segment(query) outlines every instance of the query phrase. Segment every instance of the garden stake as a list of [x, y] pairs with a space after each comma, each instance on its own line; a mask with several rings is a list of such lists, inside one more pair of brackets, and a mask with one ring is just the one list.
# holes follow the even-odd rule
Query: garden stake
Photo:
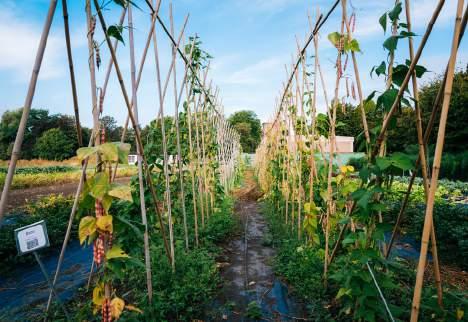
[[427, 201], [423, 231], [421, 241], [421, 248], [417, 272], [413, 298], [411, 321], [414, 322], [418, 321], [419, 310], [424, 274], [424, 270], [426, 263], [427, 249], [432, 225], [433, 227], [433, 211], [435, 194], [437, 187], [444, 142], [445, 136], [445, 129], [447, 121], [454, 75], [455, 65], [458, 48], [458, 43], [461, 27], [461, 21], [464, 5], [464, 0], [459, 0], [458, 3], [451, 51], [446, 82], [445, 87], [436, 146], [434, 157], [432, 174], [430, 187]]
[[[186, 251], [189, 247], [188, 237], [187, 218], [185, 204], [185, 197], [183, 177], [183, 166], [181, 149], [180, 140], [180, 136], [178, 108], [178, 95], [176, 75], [176, 68], [175, 63], [173, 68], [174, 72], [173, 80], [174, 84], [174, 90], [175, 108], [174, 117], [176, 128], [177, 157], [178, 165], [178, 169], [180, 189], [180, 202], [182, 206], [183, 221], [185, 241]], [[171, 2], [169, 11], [171, 30], [171, 35], [174, 36], [174, 25], [172, 8], [172, 4]], [[173, 60], [177, 59], [176, 58], [176, 52], [175, 47], [172, 43], [172, 50]], [[183, 88], [183, 82], [182, 85]]]
[[[414, 100], [416, 119], [417, 136], [419, 148], [419, 157], [421, 166], [425, 196], [427, 201], [429, 189], [428, 174], [426, 160], [425, 146], [423, 136], [421, 113], [419, 102], [419, 98], [416, 72], [413, 71], [412, 80]], [[434, 267], [434, 274], [437, 291], [438, 301], [439, 306], [442, 308], [443, 304], [442, 299], [443, 294], [442, 289], [438, 255], [434, 223], [431, 224], [431, 245]], [[405, 0], [405, 11], [407, 19], [407, 28], [408, 32], [411, 32], [411, 24], [410, 5], [409, 0]], [[412, 37], [408, 38], [410, 60], [412, 61], [414, 57], [414, 53]]]
[[69, 68], [71, 85], [74, 111], [77, 136], [79, 147], [83, 147], [82, 132], [80, 123], [79, 112], [78, 98], [77, 96], [76, 83], [74, 69], [73, 59], [72, 55], [70, 35], [68, 17], [69, 17], [68, 13], [67, 4], [66, 0], [62, 0], [62, 7], [64, 24], [64, 28], [66, 44], [67, 56]]
[[411, 76], [417, 64], [434, 25], [445, 2], [445, 0], [439, 0], [437, 5], [430, 20], [415, 56], [410, 65], [407, 73], [401, 85], [396, 98], [386, 117], [383, 122], [380, 132], [379, 136], [377, 137], [375, 145], [371, 155], [371, 160], [374, 160], [378, 153], [386, 135], [386, 131], [389, 125], [390, 121], [398, 106], [409, 82]]
[[132, 111], [131, 106], [127, 93], [123, 80], [119, 65], [109, 37], [107, 33], [107, 29], [103, 15], [99, 6], [97, 0], [93, 0], [95, 5], [97, 9], [98, 16], [104, 33], [109, 50], [110, 51], [121, 89], [126, 105], [128, 114], [129, 114], [132, 125], [135, 132], [135, 137], [140, 150], [142, 154], [142, 160], [146, 175], [147, 179], [147, 184], [150, 189], [151, 194], [156, 213], [158, 217], [161, 229], [161, 232], [165, 247], [166, 252], [169, 262], [171, 262], [171, 256], [168, 245], [162, 220], [162, 217], [157, 206], [157, 199], [155, 190], [150, 171], [145, 157], [139, 129], [135, 119], [134, 119]]
[[46, 20], [41, 35], [32, 73], [29, 83], [28, 90], [23, 107], [22, 114], [15, 140], [10, 161], [8, 167], [8, 171], [5, 180], [0, 201], [0, 227], [1, 227], [7, 203], [9, 191], [10, 190], [18, 159], [20, 155], [26, 127], [34, 96], [38, 78], [45, 50], [51, 26], [57, 3], [57, 0], [51, 0], [50, 2]]
[[[146, 279], [148, 299], [150, 304], [152, 301], [152, 295], [153, 291], [152, 280], [151, 257], [150, 252], [149, 237], [146, 207], [144, 189], [144, 187], [141, 152], [137, 145], [137, 161], [138, 171], [139, 193], [141, 213], [142, 223], [144, 226], [144, 251], [145, 261]], [[130, 62], [132, 95], [133, 113], [136, 123], [139, 124], [138, 109], [137, 91], [135, 71], [135, 62], [133, 24], [132, 9], [130, 4], [128, 7], [129, 43], [130, 55]]]
[[[415, 168], [410, 179], [407, 190], [398, 214], [390, 240], [388, 244], [388, 250], [387, 248], [386, 259], [390, 255], [392, 246], [395, 238], [399, 230], [399, 226], [402, 220], [404, 212], [408, 203], [413, 184], [415, 179], [420, 162], [419, 155], [416, 161]], [[430, 117], [424, 133], [424, 145], [426, 146], [428, 142], [430, 134], [432, 131], [435, 120], [436, 114], [438, 113], [441, 102], [446, 79], [448, 71], [448, 66], [447, 66], [444, 74], [444, 78], [441, 83], [435, 99]], [[463, 37], [468, 19], [468, 10], [465, 10], [463, 17], [460, 35], [458, 39], [458, 46], [459, 46]]]

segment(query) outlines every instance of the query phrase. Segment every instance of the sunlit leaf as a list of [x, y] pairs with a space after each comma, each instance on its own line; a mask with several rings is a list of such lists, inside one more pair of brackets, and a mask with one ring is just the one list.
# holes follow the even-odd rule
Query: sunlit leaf
[[101, 231], [113, 233], [113, 217], [110, 215], [106, 215], [98, 218], [97, 219], [96, 224], [97, 228]]
[[119, 157], [118, 152], [118, 148], [115, 144], [111, 143], [105, 143], [98, 146], [99, 151], [101, 155], [102, 160], [104, 161], [108, 161], [117, 162]]
[[117, 297], [116, 297], [112, 299], [110, 303], [110, 308], [111, 316], [115, 319], [119, 319], [119, 318], [125, 307], [125, 301]]
[[87, 217], [83, 217], [80, 221], [78, 232], [79, 236], [80, 244], [84, 244], [83, 243], [89, 235], [93, 234], [96, 230], [96, 218], [92, 216], [85, 216]]
[[98, 199], [102, 199], [107, 192], [109, 188], [110, 184], [109, 183], [109, 178], [106, 172], [100, 172], [94, 175], [94, 176], [90, 182], [90, 193], [93, 197]]
[[337, 32], [333, 32], [328, 35], [328, 38], [333, 45], [336, 46], [338, 45], [341, 37], [341, 34]]
[[101, 306], [104, 300], [104, 288], [102, 283], [99, 283], [93, 290], [93, 296], [92, 300], [95, 305], [100, 306]]
[[82, 147], [84, 148], [79, 148], [77, 151], [77, 156], [80, 161], [85, 159], [90, 156], [96, 152], [96, 148], [94, 147]]
[[106, 252], [106, 259], [121, 258], [128, 258], [129, 256], [122, 250], [120, 246], [114, 245], [111, 249]]
[[131, 202], [133, 202], [131, 190], [131, 187], [127, 185], [117, 184], [116, 185], [115, 183], [110, 186], [110, 190], [108, 192], [109, 195], [117, 198]]

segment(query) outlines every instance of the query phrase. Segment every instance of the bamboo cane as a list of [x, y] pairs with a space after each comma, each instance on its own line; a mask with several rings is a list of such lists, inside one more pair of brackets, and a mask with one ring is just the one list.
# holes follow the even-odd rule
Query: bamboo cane
[[385, 138], [386, 132], [389, 125], [391, 119], [396, 110], [409, 82], [411, 76], [417, 64], [434, 25], [445, 2], [445, 0], [439, 0], [439, 1], [433, 13], [420, 44], [418, 50], [415, 55], [414, 59], [411, 63], [393, 104], [384, 120], [381, 128], [380, 133], [376, 140], [376, 143], [372, 152], [371, 157], [372, 161], [376, 157]]
[[[336, 140], [335, 136], [336, 114], [339, 97], [339, 88], [341, 76], [341, 67], [337, 66], [337, 73], [335, 87], [334, 99], [331, 106], [330, 132], [329, 137], [329, 158], [328, 167], [327, 190], [327, 203], [326, 220], [325, 243], [324, 275], [324, 286], [327, 287], [327, 279], [329, 255], [329, 245], [330, 223], [330, 218], [335, 212], [335, 204], [332, 195], [333, 158], [335, 151]], [[342, 9], [341, 34], [344, 34], [345, 11]], [[338, 56], [337, 61], [341, 62], [341, 51], [338, 51]], [[342, 0], [342, 5], [346, 7], [346, 0]]]
[[[84, 182], [86, 178], [86, 171], [88, 163], [88, 158], [83, 163], [80, 177], [76, 192], [75, 192], [73, 204], [69, 217], [67, 228], [62, 245], [61, 252], [60, 252], [52, 284], [54, 289], [61, 271], [61, 267], [71, 234], [71, 230], [73, 222], [78, 206], [79, 200]], [[106, 75], [102, 89], [102, 101], [104, 100], [106, 92], [109, 77], [112, 64], [112, 62], [110, 59]], [[49, 296], [46, 307], [46, 316], [50, 308], [51, 303], [53, 294], [52, 290], [49, 291]], [[88, 145], [89, 148], [93, 145], [94, 129], [93, 129]], [[120, 20], [120, 24], [122, 26], [126, 11], [124, 8]], [[117, 40], [114, 44], [114, 48], [117, 49]], [[89, 281], [91, 278], [91, 273], [90, 275]], [[115, 170], [113, 173], [115, 174]]]
[[62, 0], [62, 7], [64, 23], [64, 28], [66, 44], [67, 56], [69, 68], [71, 85], [74, 111], [76, 128], [78, 143], [80, 147], [83, 145], [81, 125], [80, 126], [79, 109], [78, 100], [76, 87], [76, 83], [74, 69], [73, 59], [72, 55], [70, 35], [69, 28], [69, 18], [66, 0]]
[[[156, 69], [156, 73], [157, 85], [159, 100], [159, 117], [161, 121], [162, 146], [163, 150], [163, 166], [165, 182], [165, 199], [167, 210], [168, 216], [169, 238], [169, 245], [171, 256], [171, 263], [172, 271], [175, 272], [175, 260], [174, 237], [173, 231], [172, 210], [172, 204], [170, 186], [169, 172], [168, 167], [168, 159], [167, 146], [165, 126], [164, 111], [164, 101], [162, 92], [161, 81], [161, 76], [159, 62], [158, 44], [157, 41], [156, 32], [153, 32], [153, 46], [155, 59]], [[170, 78], [171, 69], [168, 74], [168, 79]]]
[[100, 7], [97, 0], [93, 0], [95, 6], [96, 6], [99, 19], [109, 50], [111, 54], [117, 76], [126, 105], [128, 114], [132, 123], [132, 126], [135, 132], [135, 137], [140, 150], [142, 154], [142, 160], [145, 171], [147, 183], [150, 191], [155, 210], [159, 220], [164, 245], [169, 262], [171, 262], [171, 256], [165, 233], [162, 217], [157, 206], [157, 199], [151, 175], [144, 153], [140, 131], [132, 112], [131, 105], [125, 86], [116, 55], [107, 32], [107, 27]]
[[[419, 158], [421, 161], [421, 166], [425, 196], [427, 198], [429, 191], [429, 177], [427, 169], [425, 147], [423, 135], [421, 112], [419, 104], [419, 97], [416, 73], [414, 70], [412, 77], [413, 94], [414, 98], [417, 134], [419, 149]], [[441, 278], [438, 255], [434, 223], [432, 223], [431, 236], [432, 252], [434, 267], [434, 274], [437, 291], [438, 301], [439, 306], [443, 307], [443, 295], [441, 282]], [[409, 0], [405, 0], [405, 10], [407, 21], [407, 28], [408, 32], [411, 32], [411, 24], [410, 5]], [[408, 40], [410, 61], [413, 61], [414, 56], [413, 41], [411, 36]]]
[[[180, 198], [182, 207], [183, 221], [185, 241], [186, 251], [189, 247], [188, 235], [187, 218], [185, 204], [185, 195], [183, 177], [183, 168], [180, 140], [179, 118], [178, 111], [178, 95], [176, 73], [176, 67], [175, 64], [173, 68], [174, 72], [173, 80], [174, 88], [175, 110], [174, 114], [175, 118], [176, 132], [177, 157], [178, 161], [178, 168], [180, 191]], [[170, 18], [171, 34], [174, 38], [174, 29], [173, 12], [172, 3], [171, 3], [169, 13]], [[176, 51], [174, 45], [172, 45], [172, 52], [174, 61], [176, 57]], [[183, 88], [183, 82], [182, 85]]]
[[[417, 171], [420, 165], [420, 160], [419, 156], [418, 156], [413, 173], [409, 182], [407, 190], [398, 214], [388, 246], [386, 255], [386, 259], [390, 255], [394, 240], [399, 230], [399, 227], [403, 217], [404, 212], [408, 203], [413, 184], [416, 177]], [[424, 134], [424, 145], [426, 146], [428, 142], [430, 134], [432, 131], [435, 120], [436, 114], [438, 113], [442, 98], [448, 71], [448, 65], [445, 70], [444, 77], [438, 91], [435, 99], [430, 117]], [[458, 41], [458, 46], [459, 46], [463, 37], [467, 23], [468, 19], [468, 10], [465, 10], [463, 17], [460, 35]]]
[[[193, 165], [193, 154], [194, 154], [193, 150], [192, 129], [192, 119], [190, 111], [190, 106], [192, 86], [188, 92], [187, 82], [185, 82], [187, 101], [187, 118], [189, 137], [189, 147], [190, 163], [189, 168], [191, 177], [192, 195], [192, 200], [194, 212], [194, 220], [195, 240], [197, 248], [199, 244], [198, 235], [198, 212], [196, 200], [195, 179], [195, 175]], [[188, 71], [187, 66], [185, 71]]]
[[0, 227], [1, 227], [7, 203], [9, 191], [10, 190], [17, 162], [20, 155], [26, 127], [34, 96], [38, 78], [51, 26], [57, 3], [57, 0], [51, 0], [39, 43], [38, 50], [37, 49], [34, 65], [29, 84], [28, 90], [23, 108], [22, 115], [18, 128], [6, 177], [0, 201]]
[[421, 241], [421, 248], [417, 271], [412, 307], [411, 322], [418, 322], [419, 308], [421, 297], [428, 245], [430, 235], [433, 224], [433, 210], [435, 198], [435, 194], [437, 187], [444, 142], [445, 138], [445, 132], [452, 91], [453, 82], [458, 46], [457, 44], [461, 28], [461, 21], [464, 5], [464, 0], [459, 0], [457, 7], [456, 17], [451, 50], [448, 72], [444, 92], [444, 96], [441, 113], [434, 157], [431, 182], [427, 201], [423, 231]]
[[[152, 301], [152, 292], [153, 294], [152, 278], [151, 259], [150, 250], [148, 226], [146, 208], [144, 184], [141, 153], [140, 149], [137, 146], [137, 153], [138, 157], [137, 161], [138, 165], [138, 172], [139, 192], [142, 223], [144, 226], [144, 253], [145, 259], [146, 279], [148, 299], [150, 304]], [[133, 113], [136, 123], [139, 124], [138, 109], [135, 62], [134, 39], [133, 31], [134, 29], [133, 24], [132, 9], [130, 4], [128, 10], [129, 38], [130, 61], [131, 78]]]
[[[368, 145], [367, 149], [371, 148], [370, 147], [370, 137], [364, 104], [364, 101], [360, 76], [356, 55], [354, 51], [351, 51], [351, 56], [352, 58], [355, 77], [358, 92], [360, 111], [361, 109], [362, 126], [363, 124], [364, 133], [367, 145]], [[346, 28], [348, 37], [350, 42], [352, 39], [352, 31], [350, 27], [349, 22], [347, 18], [347, 9], [345, 4], [344, 6], [342, 1], [342, 6], [344, 11], [345, 23]]]

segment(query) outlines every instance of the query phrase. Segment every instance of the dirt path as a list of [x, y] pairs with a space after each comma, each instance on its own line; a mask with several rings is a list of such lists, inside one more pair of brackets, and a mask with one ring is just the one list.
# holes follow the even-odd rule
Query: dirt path
[[[30, 201], [34, 201], [42, 197], [52, 194], [62, 194], [66, 196], [73, 195], [76, 191], [77, 186], [78, 182], [72, 182], [68, 183], [48, 186], [43, 186], [24, 189], [11, 190], [9, 194], [7, 207], [7, 211], [13, 210], [22, 206], [26, 203]], [[130, 177], [123, 177], [121, 178], [116, 178], [116, 182], [121, 183], [126, 183], [130, 181]]]
[[237, 199], [235, 207], [235, 213], [240, 219], [242, 228], [240, 234], [231, 240], [225, 251], [223, 260], [220, 264], [223, 268], [221, 272], [224, 283], [222, 294], [217, 301], [218, 306], [218, 312], [212, 321], [226, 320], [231, 321], [255, 321], [254, 316], [262, 317], [258, 320], [271, 321], [295, 321], [291, 316], [302, 317], [302, 308], [289, 297], [287, 287], [275, 277], [272, 266], [275, 253], [274, 249], [266, 245], [264, 237], [268, 232], [268, 227], [261, 213], [257, 200], [260, 195], [251, 171], [246, 171], [244, 186], [235, 193]]

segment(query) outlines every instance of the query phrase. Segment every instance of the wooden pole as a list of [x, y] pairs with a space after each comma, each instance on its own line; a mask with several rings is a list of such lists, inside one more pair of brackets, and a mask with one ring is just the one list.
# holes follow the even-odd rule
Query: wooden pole
[[70, 37], [68, 13], [67, 4], [66, 0], [62, 0], [62, 7], [64, 23], [64, 28], [66, 44], [67, 54], [70, 76], [71, 85], [74, 109], [75, 120], [77, 135], [78, 143], [80, 147], [83, 146], [82, 133], [80, 122], [79, 113], [78, 96], [77, 98], [76, 82], [75, 77], [73, 60], [71, 46], [71, 42]]
[[375, 158], [379, 152], [386, 135], [386, 131], [390, 123], [390, 121], [398, 106], [405, 91], [410, 79], [413, 72], [418, 62], [427, 41], [434, 25], [445, 2], [445, 0], [439, 0], [437, 5], [430, 20], [420, 44], [418, 50], [415, 55], [414, 59], [411, 63], [393, 104], [383, 122], [380, 132], [373, 150], [371, 155], [371, 159]]
[[445, 132], [452, 91], [453, 82], [458, 46], [457, 44], [461, 28], [461, 20], [464, 4], [464, 0], [458, 0], [456, 18], [450, 57], [447, 78], [444, 91], [444, 96], [441, 113], [434, 157], [431, 182], [427, 201], [423, 231], [421, 241], [421, 248], [417, 271], [416, 280], [413, 297], [411, 320], [413, 322], [418, 321], [419, 310], [424, 276], [429, 239], [431, 231], [431, 226], [433, 226], [433, 211], [436, 193], [445, 137]]
[[[74, 200], [72, 208], [69, 217], [67, 228], [59, 257], [56, 268], [54, 276], [52, 283], [55, 288], [56, 284], [61, 271], [61, 267], [63, 262], [65, 253], [67, 248], [71, 233], [72, 226], [78, 206], [79, 201], [81, 193], [86, 177], [86, 171], [88, 163], [88, 159], [85, 159], [82, 165], [81, 173], [78, 185], [74, 196]], [[108, 81], [110, 74], [112, 64], [112, 60], [110, 60], [106, 75], [102, 89], [102, 97], [101, 99], [103, 103], [105, 97]], [[49, 296], [48, 301], [46, 307], [46, 314], [48, 314], [53, 296], [52, 292], [49, 292]], [[89, 139], [88, 147], [91, 147], [94, 143], [93, 139], [94, 137], [94, 128]], [[126, 9], [124, 9], [121, 16], [120, 21], [120, 25], [122, 25], [126, 13]], [[114, 44], [114, 48], [117, 49], [117, 40]], [[89, 282], [91, 279], [91, 275], [90, 273]]]
[[[364, 104], [364, 99], [362, 91], [362, 87], [361, 82], [356, 55], [354, 51], [351, 51], [351, 54], [356, 82], [358, 92], [360, 111], [361, 109], [362, 126], [363, 124], [364, 133], [367, 145], [369, 150], [370, 147], [370, 136], [368, 126]], [[345, 23], [346, 28], [348, 37], [350, 42], [352, 39], [352, 30], [350, 27], [349, 22], [347, 18], [347, 10], [346, 6], [342, 1], [342, 6], [344, 11]]]
[[23, 107], [22, 116], [19, 124], [17, 133], [11, 156], [5, 181], [0, 200], [0, 228], [1, 226], [7, 204], [8, 197], [16, 167], [16, 164], [20, 156], [25, 131], [34, 96], [38, 78], [44, 55], [50, 30], [57, 4], [57, 0], [51, 0], [39, 43], [39, 46], [37, 51], [33, 69], [29, 84], [28, 90]]
[[[386, 259], [390, 255], [393, 244], [395, 238], [398, 233], [400, 224], [402, 220], [404, 212], [408, 203], [413, 184], [420, 164], [420, 160], [419, 156], [418, 156], [413, 173], [409, 182], [408, 187], [401, 205], [399, 213], [393, 229], [392, 235], [388, 244]], [[430, 134], [432, 131], [435, 120], [436, 114], [438, 113], [441, 103], [446, 80], [448, 72], [448, 65], [445, 71], [443, 80], [440, 86], [435, 99], [430, 117], [424, 135], [424, 146], [426, 146], [428, 142]], [[458, 41], [458, 46], [459, 46], [463, 37], [466, 27], [468, 20], [468, 10], [465, 10], [463, 17], [460, 35]]]
[[[188, 235], [187, 218], [185, 204], [185, 198], [183, 170], [183, 166], [181, 149], [180, 140], [179, 117], [178, 106], [179, 104], [178, 99], [178, 95], [176, 73], [176, 67], [175, 63], [173, 68], [174, 72], [173, 80], [174, 88], [175, 110], [174, 114], [175, 118], [176, 134], [177, 152], [178, 170], [180, 190], [180, 202], [182, 207], [183, 221], [185, 241], [186, 251], [189, 247]], [[170, 5], [170, 18], [171, 34], [174, 38], [174, 30], [173, 11], [172, 2]], [[172, 50], [173, 60], [177, 59], [176, 58], [176, 52], [175, 47], [172, 43]], [[183, 82], [182, 85], [183, 88]]]
[[142, 160], [145, 171], [147, 184], [150, 190], [151, 196], [160, 225], [164, 245], [169, 262], [171, 262], [171, 256], [166, 237], [161, 214], [158, 209], [156, 193], [154, 187], [151, 174], [144, 153], [143, 145], [141, 139], [141, 134], [137, 123], [133, 115], [132, 108], [125, 86], [116, 55], [109, 37], [107, 33], [107, 29], [103, 15], [98, 3], [97, 0], [93, 0], [95, 6], [96, 6], [98, 15], [101, 25], [114, 65], [123, 96], [126, 104], [128, 114], [134, 130], [137, 143], [142, 154]]
[[[137, 145], [137, 154], [139, 190], [140, 203], [142, 223], [144, 226], [144, 251], [145, 261], [146, 279], [148, 299], [149, 303], [151, 303], [153, 290], [152, 281], [152, 277], [151, 260], [149, 238], [148, 226], [146, 209], [145, 194], [143, 174], [141, 151]], [[131, 80], [132, 88], [132, 95], [133, 113], [137, 124], [139, 124], [137, 95], [135, 58], [133, 26], [132, 5], [128, 5], [128, 12], [129, 38], [130, 60]]]
[[[429, 191], [429, 179], [426, 160], [426, 153], [423, 135], [421, 111], [419, 103], [419, 92], [417, 81], [416, 72], [414, 71], [412, 75], [412, 82], [415, 110], [417, 134], [419, 149], [419, 158], [421, 161], [421, 167], [426, 201]], [[438, 298], [438, 303], [441, 308], [443, 305], [442, 298], [443, 294], [442, 290], [440, 270], [439, 263], [434, 223], [432, 223], [431, 236], [432, 252], [434, 267], [434, 274]], [[409, 0], [405, 0], [405, 12], [407, 20], [407, 28], [408, 32], [411, 32], [411, 24], [410, 5]], [[413, 41], [412, 37], [408, 37], [409, 52], [410, 60], [411, 62], [414, 57]]]
[[[333, 169], [333, 158], [335, 151], [335, 136], [336, 112], [339, 99], [339, 90], [340, 80], [342, 76], [341, 67], [341, 51], [338, 51], [337, 66], [337, 74], [336, 78], [334, 99], [331, 106], [330, 130], [329, 139], [329, 157], [328, 168], [327, 191], [327, 203], [326, 220], [325, 243], [324, 275], [324, 285], [327, 286], [327, 279], [329, 255], [329, 245], [330, 223], [330, 218], [335, 212], [335, 203], [333, 199], [332, 181]], [[344, 29], [345, 11], [342, 9], [341, 34], [344, 34]], [[346, 0], [342, 0], [342, 5], [346, 7]]]

